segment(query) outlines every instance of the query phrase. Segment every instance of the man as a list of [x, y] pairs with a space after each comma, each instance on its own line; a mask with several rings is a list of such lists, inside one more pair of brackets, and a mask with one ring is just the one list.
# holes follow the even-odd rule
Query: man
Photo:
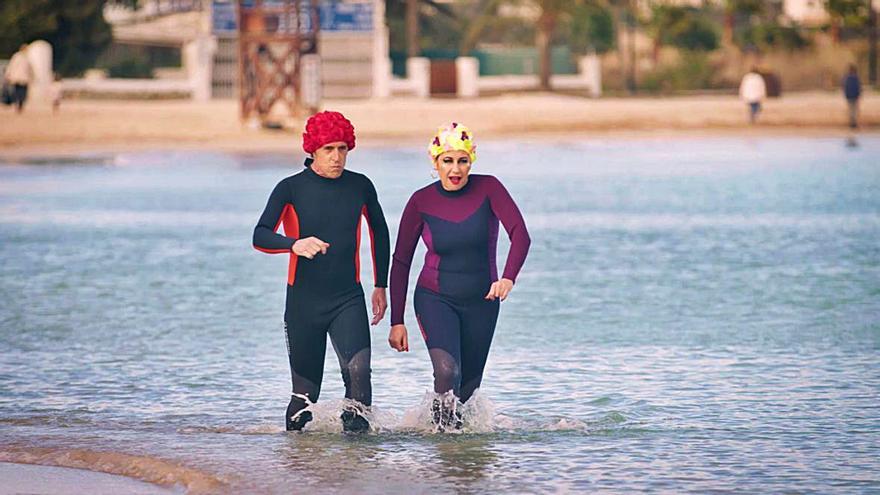
[[33, 76], [33, 70], [27, 56], [28, 44], [22, 44], [19, 50], [12, 56], [4, 74], [4, 78], [8, 84], [12, 86], [12, 102], [16, 107], [17, 113], [21, 113], [27, 96], [28, 86]]
[[844, 95], [847, 101], [848, 106], [849, 126], [852, 130], [858, 128], [858, 111], [859, 99], [861, 95], [861, 84], [858, 75], [856, 64], [850, 64], [848, 75], [844, 78], [843, 85]]
[[[370, 428], [366, 417], [371, 401], [369, 326], [359, 274], [360, 266], [359, 254], [361, 217], [366, 217], [370, 235], [375, 278], [372, 296], [372, 324], [376, 325], [383, 317], [387, 306], [386, 292], [390, 252], [388, 229], [374, 186], [366, 176], [345, 170], [347, 155], [355, 146], [354, 127], [341, 113], [325, 111], [310, 117], [303, 135], [303, 150], [309, 154], [303, 171], [284, 179], [274, 188], [253, 235], [253, 247], [266, 253], [290, 253], [287, 283], [285, 326], [293, 392], [286, 414], [286, 430], [300, 430], [313, 417], [305, 407], [319, 399], [328, 334], [339, 359], [347, 402], [341, 415], [344, 431], [361, 432]], [[275, 233], [282, 224], [285, 234]]]
[[762, 102], [766, 96], [766, 85], [762, 76], [758, 73], [757, 69], [753, 67], [750, 72], [743, 77], [739, 90], [739, 94], [741, 99], [746, 102], [749, 108], [749, 123], [754, 125], [761, 110]]

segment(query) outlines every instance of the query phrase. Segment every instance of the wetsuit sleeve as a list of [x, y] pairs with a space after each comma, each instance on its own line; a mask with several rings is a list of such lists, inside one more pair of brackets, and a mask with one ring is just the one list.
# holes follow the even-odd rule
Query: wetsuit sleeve
[[508, 234], [511, 244], [502, 277], [515, 282], [518, 274], [527, 256], [530, 245], [530, 237], [521, 213], [516, 204], [504, 186], [498, 180], [493, 177], [493, 183], [490, 188], [489, 195], [491, 208], [501, 222]]
[[275, 187], [270, 196], [266, 206], [254, 230], [253, 237], [253, 245], [256, 249], [270, 254], [285, 253], [290, 253], [293, 245], [297, 239], [288, 237], [277, 233], [285, 206], [290, 204], [287, 186], [282, 182]]
[[402, 214], [394, 253], [392, 262], [390, 284], [391, 310], [391, 325], [403, 324], [410, 269], [416, 246], [422, 230], [423, 226], [414, 195], [408, 202]]
[[372, 183], [368, 181], [367, 200], [365, 206], [366, 219], [370, 230], [371, 246], [373, 262], [374, 280], [374, 287], [383, 288], [387, 287], [390, 252], [390, 238], [387, 225], [384, 214], [378, 201], [376, 190]]

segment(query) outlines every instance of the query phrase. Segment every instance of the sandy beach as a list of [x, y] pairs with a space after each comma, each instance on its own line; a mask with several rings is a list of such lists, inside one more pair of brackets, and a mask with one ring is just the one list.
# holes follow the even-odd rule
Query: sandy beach
[[[745, 106], [733, 95], [689, 96], [660, 98], [642, 97], [631, 98], [611, 97], [592, 99], [558, 94], [536, 93], [513, 94], [475, 99], [428, 99], [396, 98], [388, 100], [327, 100], [323, 108], [343, 111], [356, 125], [360, 145], [381, 145], [390, 143], [418, 144], [442, 121], [461, 120], [478, 132], [482, 138], [499, 139], [514, 137], [570, 136], [719, 135], [847, 135], [845, 100], [836, 92], [787, 93], [784, 97], [767, 101], [758, 126], [747, 125]], [[4, 106], [0, 123], [0, 156], [51, 155], [84, 152], [182, 148], [212, 149], [224, 151], [277, 151], [298, 148], [296, 130], [251, 129], [241, 124], [236, 100], [219, 100], [203, 103], [171, 101], [72, 100], [63, 102], [60, 113], [54, 115], [49, 107], [31, 106], [21, 116]], [[861, 132], [880, 132], [880, 94], [868, 93], [861, 101]]]
[[182, 493], [182, 490], [167, 489], [121, 476], [78, 469], [48, 466], [6, 463], [0, 462], [0, 479], [4, 480], [0, 490], [0, 495], [17, 495], [21, 494], [58, 495], [74, 493], [88, 493], [92, 495], [113, 495], [123, 493], [133, 495], [157, 495]]

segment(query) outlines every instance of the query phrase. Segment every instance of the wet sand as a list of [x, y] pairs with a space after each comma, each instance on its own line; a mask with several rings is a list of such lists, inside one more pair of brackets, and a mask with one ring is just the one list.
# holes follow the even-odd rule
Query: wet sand
[[140, 495], [162, 495], [183, 493], [183, 489], [172, 490], [121, 476], [78, 469], [36, 465], [5, 463], [0, 462], [0, 480], [4, 480], [0, 487], [0, 495], [38, 494], [43, 495], [65, 495], [73, 493], [87, 493], [91, 495], [115, 495], [119, 494]]
[[[343, 111], [355, 124], [360, 145], [386, 145], [390, 143], [420, 145], [439, 123], [458, 120], [468, 124], [482, 138], [497, 139], [670, 136], [765, 135], [847, 136], [845, 100], [836, 92], [789, 93], [781, 98], [768, 100], [758, 126], [746, 123], [746, 106], [732, 95], [692, 96], [659, 98], [641, 97], [632, 98], [608, 97], [593, 99], [548, 93], [524, 93], [474, 99], [451, 99], [325, 100], [323, 108]], [[185, 101], [75, 100], [63, 102], [60, 113], [54, 115], [50, 108], [34, 105], [18, 116], [7, 106], [0, 110], [0, 156], [52, 155], [88, 152], [163, 149], [212, 149], [220, 151], [281, 151], [299, 148], [299, 133], [296, 129], [280, 130], [253, 129], [241, 124], [236, 100], [217, 100], [205, 103]], [[880, 93], [867, 93], [861, 102], [861, 133], [880, 133]]]
[[58, 448], [0, 445], [0, 495], [17, 494], [66, 494], [70, 493], [109, 494], [127, 493], [140, 494], [199, 493], [216, 493], [223, 490], [227, 483], [209, 473], [159, 458], [117, 452], [72, 448]]

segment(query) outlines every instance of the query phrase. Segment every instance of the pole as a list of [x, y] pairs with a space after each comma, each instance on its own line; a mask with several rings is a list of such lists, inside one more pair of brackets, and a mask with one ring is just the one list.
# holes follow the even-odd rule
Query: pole
[[878, 61], [878, 14], [873, 4], [873, 0], [868, 0], [869, 16], [869, 84], [876, 87], [878, 80], [878, 69], [877, 65]]

